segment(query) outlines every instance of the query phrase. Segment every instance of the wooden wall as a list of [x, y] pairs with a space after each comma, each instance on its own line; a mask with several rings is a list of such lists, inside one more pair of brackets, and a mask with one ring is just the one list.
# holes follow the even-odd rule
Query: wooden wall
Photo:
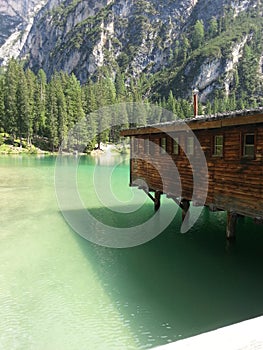
[[[172, 154], [172, 138], [167, 135], [167, 152], [171, 157], [166, 156], [160, 152], [160, 139], [166, 134], [137, 135], [133, 138], [132, 145], [138, 140], [138, 144], [132, 147], [131, 160], [131, 183], [138, 178], [143, 178], [147, 183], [150, 190], [159, 191], [189, 200], [193, 200], [193, 166], [195, 179], [200, 179], [200, 186], [195, 186], [195, 192], [194, 199], [198, 205], [198, 198], [201, 202], [205, 189], [202, 184], [202, 180], [207, 176], [208, 184], [208, 190], [205, 204], [211, 208], [232, 211], [246, 216], [263, 218], [263, 123], [261, 124], [249, 125], [203, 130], [195, 130], [195, 134], [200, 143], [206, 158], [208, 174], [204, 166], [200, 166], [200, 155], [196, 146], [194, 155], [188, 160], [181, 147], [178, 155]], [[244, 133], [255, 133], [255, 159], [245, 158], [242, 154], [242, 142]], [[213, 144], [215, 135], [224, 135], [223, 157], [213, 155]], [[184, 145], [188, 136], [186, 131], [178, 131], [171, 136], [179, 137], [179, 145]], [[149, 154], [145, 151], [144, 139], [150, 139]], [[178, 178], [176, 168], [180, 174]], [[175, 165], [171, 164], [171, 158]]]

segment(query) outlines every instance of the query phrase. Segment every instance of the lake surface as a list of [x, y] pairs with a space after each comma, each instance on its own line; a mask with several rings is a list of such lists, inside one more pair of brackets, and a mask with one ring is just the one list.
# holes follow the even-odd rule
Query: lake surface
[[[164, 232], [145, 244], [130, 248], [122, 249], [103, 247], [90, 242], [74, 232], [65, 220], [59, 209], [54, 186], [54, 173], [56, 157], [2, 156], [0, 162], [0, 348], [5, 350], [18, 349], [64, 349], [110, 349], [114, 350], [150, 348], [263, 314], [263, 227], [254, 225], [250, 219], [241, 219], [237, 226], [237, 242], [229, 248], [225, 240], [225, 214], [204, 210], [195, 226], [186, 234], [180, 234], [181, 215], [179, 210], [174, 219]], [[101, 183], [108, 163], [97, 158], [81, 157], [78, 168], [78, 181], [83, 203], [97, 219], [113, 226], [125, 227], [125, 217], [123, 213], [115, 214], [95, 197], [90, 178], [92, 170], [96, 165]], [[121, 199], [126, 200], [130, 198], [128, 159], [116, 156], [114, 161], [119, 164], [112, 175], [112, 188]], [[140, 211], [126, 215], [128, 223], [139, 223], [153, 214], [153, 204], [148, 198]], [[175, 203], [163, 197], [162, 205], [177, 210]]]

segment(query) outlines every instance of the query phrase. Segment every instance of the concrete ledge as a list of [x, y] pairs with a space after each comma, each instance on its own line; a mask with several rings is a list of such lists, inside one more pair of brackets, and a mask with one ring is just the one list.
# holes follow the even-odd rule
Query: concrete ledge
[[263, 350], [263, 316], [256, 318], [225, 327], [209, 332], [201, 334], [196, 336], [172, 343], [155, 348], [155, 349], [166, 350], [173, 350], [171, 349], [180, 350], [229, 350]]

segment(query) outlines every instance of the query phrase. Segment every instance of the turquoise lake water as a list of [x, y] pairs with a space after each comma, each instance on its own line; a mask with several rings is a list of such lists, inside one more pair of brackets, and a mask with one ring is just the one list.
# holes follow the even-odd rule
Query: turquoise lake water
[[[2, 156], [0, 162], [0, 348], [5, 350], [20, 349], [70, 350], [103, 349], [145, 349], [181, 339], [263, 314], [263, 226], [256, 226], [251, 219], [240, 219], [237, 226], [237, 242], [229, 247], [225, 239], [225, 214], [204, 210], [194, 227], [186, 234], [180, 234], [181, 215], [178, 210], [174, 219], [160, 235], [143, 245], [122, 249], [103, 247], [90, 242], [77, 234], [68, 224], [59, 210], [54, 185], [54, 176], [56, 157]], [[109, 164], [101, 159], [88, 157], [80, 158], [77, 177], [83, 204], [95, 218], [109, 225], [123, 227], [145, 221], [153, 215], [153, 203], [147, 198], [142, 208], [133, 213], [113, 213], [112, 208], [107, 208], [99, 201], [93, 188], [91, 174], [96, 165], [97, 182], [103, 184], [106, 169], [114, 162], [119, 165], [112, 174], [111, 186], [117, 197], [126, 202], [133, 196], [129, 187], [129, 160], [118, 156], [112, 157]], [[177, 209], [173, 201], [163, 198], [162, 206]]]

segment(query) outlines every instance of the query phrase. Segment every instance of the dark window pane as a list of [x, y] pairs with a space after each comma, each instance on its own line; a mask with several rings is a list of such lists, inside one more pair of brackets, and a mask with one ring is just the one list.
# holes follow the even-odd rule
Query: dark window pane
[[246, 135], [245, 142], [246, 145], [254, 145], [254, 135], [252, 134], [248, 134], [250, 135]]

